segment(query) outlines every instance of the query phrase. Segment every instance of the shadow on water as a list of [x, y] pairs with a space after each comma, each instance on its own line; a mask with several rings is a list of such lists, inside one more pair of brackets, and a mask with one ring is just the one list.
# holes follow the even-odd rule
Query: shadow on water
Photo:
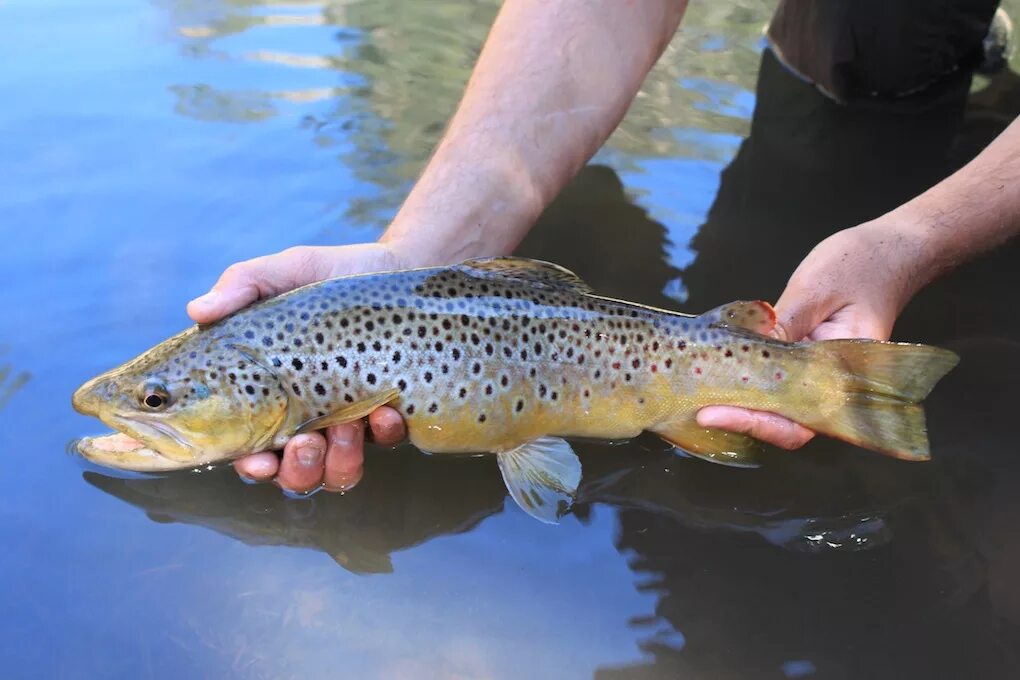
[[[1020, 394], [1020, 328], [1004, 297], [1018, 288], [1015, 243], [929, 287], [909, 306], [895, 331], [896, 338], [941, 344], [960, 352], [963, 361], [927, 402], [934, 460], [926, 465], [903, 463], [820, 438], [797, 454], [775, 453], [761, 470], [737, 471], [673, 456], [656, 441], [641, 440], [626, 446], [580, 443], [585, 475], [575, 512], [583, 521], [594, 503], [618, 508], [617, 546], [646, 590], [657, 595], [656, 615], [670, 630], [651, 630], [643, 637], [648, 663], [599, 671], [599, 677], [871, 677], [1008, 677], [1020, 670], [1020, 595], [1013, 576], [1020, 567], [1020, 545], [1009, 519], [1020, 511], [1020, 461], [1009, 423]], [[891, 109], [839, 108], [781, 69], [764, 54], [751, 133], [725, 172], [715, 205], [693, 244], [699, 258], [680, 275], [688, 294], [683, 311], [696, 312], [735, 298], [775, 299], [796, 263], [825, 235], [878, 215], [918, 193], [967, 159], [1010, 120], [1020, 91], [1015, 74], [1002, 75], [966, 105], [969, 80], [962, 77], [920, 100]], [[302, 501], [284, 499], [274, 487], [245, 487], [228, 470], [153, 480], [122, 480], [86, 473], [89, 483], [144, 510], [155, 521], [196, 523], [250, 544], [286, 545], [324, 551], [353, 573], [388, 573], [392, 554], [440, 536], [464, 532], [504, 507], [505, 491], [492, 459], [431, 459], [410, 450], [371, 453], [362, 484], [343, 497], [319, 494]], [[602, 293], [662, 306], [676, 306], [662, 291], [679, 274], [664, 258], [666, 231], [628, 198], [617, 175], [606, 167], [590, 166], [557, 200], [517, 252], [570, 266]], [[653, 620], [634, 620], [635, 631], [657, 626]]]

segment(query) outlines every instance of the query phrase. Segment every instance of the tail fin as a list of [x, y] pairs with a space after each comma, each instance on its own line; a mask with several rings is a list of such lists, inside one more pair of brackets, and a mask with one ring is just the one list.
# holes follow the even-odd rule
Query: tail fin
[[844, 382], [842, 407], [812, 423], [804, 423], [818, 431], [900, 459], [917, 461], [930, 459], [924, 412], [919, 404], [930, 392], [936, 383], [958, 364], [959, 356], [951, 351], [925, 345], [857, 340], [829, 340], [810, 345], [806, 349], [832, 363], [849, 379]]

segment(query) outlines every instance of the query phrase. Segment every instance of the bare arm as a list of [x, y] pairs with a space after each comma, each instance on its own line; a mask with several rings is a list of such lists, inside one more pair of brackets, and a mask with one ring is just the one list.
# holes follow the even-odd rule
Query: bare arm
[[676, 31], [686, 6], [686, 0], [509, 0], [500, 11], [448, 131], [382, 241], [414, 256], [416, 264], [440, 264], [473, 256], [509, 253], [521, 240], [542, 211], [600, 147], [619, 124], [648, 73]]

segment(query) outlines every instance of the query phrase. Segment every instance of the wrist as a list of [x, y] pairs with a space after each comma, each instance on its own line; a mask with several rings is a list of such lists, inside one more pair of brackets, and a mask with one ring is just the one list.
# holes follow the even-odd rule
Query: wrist
[[544, 199], [534, 191], [532, 183], [521, 169], [514, 169], [508, 159], [490, 158], [468, 162], [440, 158], [437, 154], [379, 240], [399, 257], [422, 266], [448, 264], [476, 257], [509, 254], [519, 243], [545, 207]]

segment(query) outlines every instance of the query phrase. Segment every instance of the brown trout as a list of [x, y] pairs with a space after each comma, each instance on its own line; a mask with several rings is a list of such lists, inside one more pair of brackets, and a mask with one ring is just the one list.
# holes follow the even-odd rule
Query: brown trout
[[97, 417], [121, 434], [80, 440], [78, 451], [98, 464], [141, 472], [192, 468], [282, 446], [293, 435], [362, 418], [379, 406], [390, 405], [404, 416], [411, 443], [428, 453], [494, 453], [510, 495], [527, 513], [553, 523], [569, 508], [582, 475], [579, 461], [564, 437], [627, 439], [649, 430], [693, 456], [733, 466], [752, 466], [758, 442], [746, 436], [696, 425], [695, 413], [705, 405], [727, 404], [777, 413], [821, 433], [904, 460], [927, 460], [930, 456], [921, 401], [959, 359], [952, 351], [924, 345], [858, 340], [787, 343], [768, 337], [776, 318], [768, 302], [733, 302], [696, 317], [600, 296], [569, 271], [553, 264], [524, 258], [502, 257], [466, 261], [458, 265], [342, 277], [312, 284], [254, 304], [212, 325], [192, 327], [120, 366], [83, 384], [72, 396], [77, 411]]

